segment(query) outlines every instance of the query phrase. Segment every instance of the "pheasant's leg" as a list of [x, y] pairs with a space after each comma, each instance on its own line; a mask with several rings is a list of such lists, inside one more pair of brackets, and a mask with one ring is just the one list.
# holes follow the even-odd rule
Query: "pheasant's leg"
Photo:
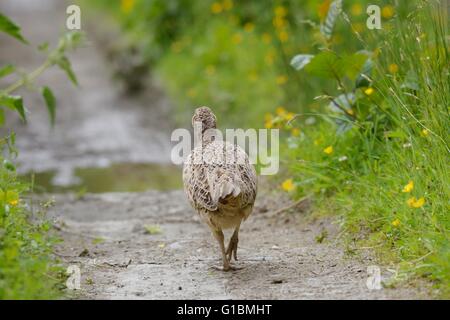
[[240, 222], [236, 227], [230, 239], [229, 244], [226, 251], [227, 257], [230, 262], [232, 257], [232, 255], [237, 262], [237, 257], [238, 239], [238, 235], [240, 227]]
[[225, 252], [224, 239], [224, 235], [221, 229], [217, 230], [213, 230], [213, 234], [219, 243], [220, 249], [221, 249], [223, 264], [223, 270], [226, 271], [230, 270], [230, 266], [229, 261], [227, 257]]

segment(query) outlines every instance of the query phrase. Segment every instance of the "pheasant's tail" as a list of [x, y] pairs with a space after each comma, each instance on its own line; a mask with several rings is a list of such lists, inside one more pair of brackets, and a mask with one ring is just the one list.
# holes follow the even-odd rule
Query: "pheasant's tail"
[[227, 180], [223, 180], [218, 183], [215, 187], [213, 191], [212, 197], [216, 203], [217, 203], [224, 199], [232, 197], [235, 198], [241, 193], [241, 188], [231, 181]]

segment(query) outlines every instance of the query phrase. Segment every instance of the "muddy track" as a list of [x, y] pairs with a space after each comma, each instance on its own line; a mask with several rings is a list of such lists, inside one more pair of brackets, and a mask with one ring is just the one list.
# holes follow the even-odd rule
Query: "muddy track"
[[[104, 299], [161, 299], [165, 298], [198, 299], [227, 298], [321, 299], [371, 299], [424, 297], [417, 290], [410, 288], [368, 290], [366, 286], [367, 266], [374, 263], [368, 258], [347, 258], [337, 236], [339, 227], [329, 221], [308, 223], [303, 212], [285, 213], [273, 216], [275, 208], [288, 204], [273, 200], [277, 195], [260, 193], [254, 213], [242, 226], [238, 253], [240, 270], [224, 273], [214, 269], [221, 264], [217, 245], [210, 233], [187, 203], [182, 191], [159, 192], [150, 191], [142, 193], [121, 193], [87, 194], [80, 198], [72, 194], [45, 195], [44, 199], [55, 198], [56, 204], [48, 213], [55, 219], [59, 234], [64, 241], [58, 248], [57, 254], [66, 265], [79, 265], [81, 272], [81, 290], [67, 293], [69, 297]], [[81, 87], [76, 89], [71, 86], [61, 71], [54, 70], [46, 74], [41, 81], [55, 89], [59, 102], [56, 127], [53, 132], [49, 130], [46, 111], [41, 100], [27, 95], [25, 102], [31, 107], [29, 126], [22, 126], [11, 114], [7, 123], [16, 130], [22, 170], [59, 170], [61, 180], [67, 179], [75, 166], [92, 166], [123, 161], [158, 162], [167, 161], [170, 149], [167, 98], [152, 84], [143, 97], [131, 99], [121, 96], [110, 79], [109, 66], [93, 42], [89, 42], [86, 47], [71, 56]], [[23, 26], [24, 32], [34, 45], [57, 36], [63, 25], [65, 8], [61, 1], [45, 0], [38, 1], [12, 0], [8, 4], [2, 3], [0, 7]], [[32, 51], [9, 39], [1, 37], [0, 62], [11, 61], [30, 68], [40, 62]], [[159, 234], [149, 234], [143, 225], [160, 225]], [[321, 244], [315, 240], [325, 229], [329, 235]]]

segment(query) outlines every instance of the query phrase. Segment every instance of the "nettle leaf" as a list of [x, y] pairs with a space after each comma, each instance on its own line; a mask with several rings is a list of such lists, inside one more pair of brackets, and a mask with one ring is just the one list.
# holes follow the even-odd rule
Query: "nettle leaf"
[[69, 60], [66, 56], [62, 56], [56, 63], [63, 71], [65, 71], [68, 77], [72, 82], [74, 85], [78, 86], [78, 83], [75, 75], [72, 69], [71, 64]]
[[350, 79], [355, 79], [362, 71], [364, 67], [365, 62], [368, 60], [368, 56], [366, 54], [359, 52], [361, 53], [350, 54], [352, 55], [347, 55], [343, 57], [343, 62], [345, 66], [345, 75]]
[[307, 54], [297, 54], [299, 55], [294, 56], [291, 61], [290, 64], [294, 69], [299, 70], [303, 69], [311, 60], [314, 56], [315, 55]]
[[344, 74], [345, 66], [342, 62], [342, 58], [333, 52], [329, 51], [324, 51], [313, 57], [309, 63], [305, 66], [305, 70], [312, 75], [324, 78], [341, 78]]
[[0, 31], [4, 32], [9, 35], [19, 40], [24, 43], [28, 43], [27, 42], [23, 36], [22, 36], [20, 27], [6, 16], [0, 12]]
[[10, 109], [17, 111], [20, 116], [25, 123], [26, 121], [25, 109], [23, 105], [23, 101], [22, 97], [18, 96], [10, 95], [2, 95], [4, 96], [0, 96], [0, 106], [4, 106]]
[[54, 95], [52, 91], [49, 87], [46, 86], [42, 88], [42, 94], [46, 103], [48, 111], [50, 118], [51, 125], [54, 126], [55, 121], [56, 109], [56, 100]]
[[11, 64], [8, 64], [0, 68], [0, 78], [2, 78], [14, 72], [15, 70], [15, 66]]
[[332, 36], [333, 31], [337, 18], [340, 14], [342, 11], [342, 0], [336, 0], [331, 3], [329, 8], [328, 11], [327, 16], [324, 22], [320, 27], [320, 31], [324, 37], [328, 40], [330, 40]]

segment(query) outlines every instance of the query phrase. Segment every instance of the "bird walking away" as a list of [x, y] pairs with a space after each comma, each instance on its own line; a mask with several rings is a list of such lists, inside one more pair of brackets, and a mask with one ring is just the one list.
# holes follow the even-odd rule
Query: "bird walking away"
[[[196, 109], [192, 119], [194, 129], [199, 126], [201, 135], [189, 156], [185, 160], [183, 170], [183, 180], [185, 192], [192, 206], [198, 213], [204, 222], [208, 225], [219, 244], [221, 251], [224, 271], [234, 269], [230, 264], [232, 258], [237, 259], [238, 236], [241, 223], [251, 214], [257, 193], [257, 180], [255, 170], [244, 150], [237, 145], [216, 139], [215, 135], [210, 133], [216, 131], [216, 117], [209, 107], [201, 107]], [[225, 250], [223, 229], [235, 228], [227, 247]]]

